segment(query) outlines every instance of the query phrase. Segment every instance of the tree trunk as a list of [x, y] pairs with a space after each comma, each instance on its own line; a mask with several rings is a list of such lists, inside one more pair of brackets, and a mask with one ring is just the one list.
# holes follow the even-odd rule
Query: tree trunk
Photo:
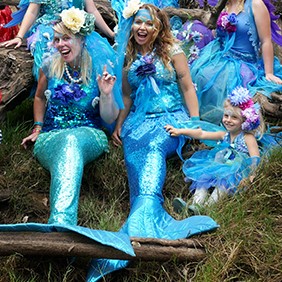
[[147, 261], [155, 260], [156, 261], [168, 261], [173, 258], [182, 261], [198, 261], [205, 258], [205, 252], [203, 247], [200, 242], [192, 239], [172, 240], [159, 239], [141, 238], [130, 238], [136, 257], [133, 257], [111, 247], [103, 245], [81, 235], [69, 232], [53, 232], [49, 233], [33, 232], [0, 232], [0, 256], [10, 255], [17, 253], [24, 255], [67, 256], [80, 256], [96, 258], [107, 258], [129, 260], [137, 260], [139, 259]]

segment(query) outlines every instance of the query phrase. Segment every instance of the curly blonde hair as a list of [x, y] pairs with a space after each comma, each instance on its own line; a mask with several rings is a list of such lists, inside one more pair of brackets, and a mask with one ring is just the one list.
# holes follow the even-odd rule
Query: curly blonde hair
[[[173, 36], [170, 30], [170, 25], [168, 17], [166, 13], [155, 6], [151, 4], [145, 4], [140, 7], [140, 9], [144, 9], [148, 10], [152, 17], [154, 25], [154, 31], [152, 41], [149, 46], [151, 52], [155, 47], [155, 52], [157, 56], [161, 59], [166, 68], [172, 71], [171, 64], [170, 66], [171, 58], [171, 54], [170, 56], [171, 49], [175, 41], [176, 41]], [[137, 44], [134, 37], [132, 30], [131, 31], [128, 43], [126, 52], [125, 65], [125, 69], [128, 70], [131, 65], [136, 58], [138, 51]]]
[[[81, 67], [80, 65], [81, 72], [81, 76], [83, 83], [87, 85], [90, 81], [92, 72], [92, 61], [90, 56], [88, 52], [84, 46], [82, 47], [81, 62]], [[53, 56], [50, 69], [50, 75], [62, 79], [64, 72], [64, 61], [62, 57], [59, 52], [56, 52]], [[84, 37], [80, 36], [81, 35], [76, 35], [73, 33], [67, 28], [65, 26], [62, 22], [57, 22], [53, 27], [54, 32], [56, 32], [60, 34], [67, 35], [70, 37], [75, 38], [81, 38], [84, 45]]]

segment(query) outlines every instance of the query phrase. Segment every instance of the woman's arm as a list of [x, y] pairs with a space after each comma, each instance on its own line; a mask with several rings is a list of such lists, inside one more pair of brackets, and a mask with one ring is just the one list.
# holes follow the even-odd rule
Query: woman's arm
[[183, 95], [185, 103], [189, 111], [191, 117], [199, 117], [199, 109], [198, 100], [196, 95], [195, 88], [192, 81], [188, 65], [187, 60], [183, 52], [179, 54], [173, 56], [173, 64], [177, 74], [178, 79]]
[[15, 38], [5, 42], [0, 45], [2, 47], [7, 47], [13, 45], [15, 45], [15, 48], [17, 48], [21, 46], [23, 39], [28, 30], [29, 30], [35, 21], [39, 13], [40, 8], [40, 4], [32, 3], [30, 3], [27, 10], [25, 14], [18, 33], [16, 37]]
[[[48, 83], [47, 78], [41, 69], [40, 68], [39, 77], [37, 88], [35, 95], [33, 107], [34, 115], [34, 123], [38, 122], [43, 124], [44, 117], [46, 109], [46, 98], [44, 94], [44, 93], [47, 88]], [[31, 135], [23, 139], [21, 145], [23, 145], [25, 149], [26, 148], [27, 148], [28, 143], [33, 142], [35, 142], [41, 130], [41, 126], [37, 125], [36, 125]]]
[[271, 35], [271, 29], [270, 16], [267, 8], [262, 0], [253, 0], [253, 4], [252, 4], [254, 16], [259, 37], [261, 42], [261, 46], [262, 56], [264, 62], [265, 76], [267, 80], [280, 84], [282, 84], [282, 80], [278, 77], [273, 74], [273, 66], [274, 56], [273, 45]]
[[123, 72], [122, 87], [123, 95], [124, 109], [120, 110], [118, 118], [116, 124], [115, 129], [112, 135], [112, 137], [113, 141], [116, 146], [122, 145], [122, 142], [120, 138], [121, 128], [124, 121], [128, 115], [131, 107], [132, 105], [132, 100], [130, 97], [131, 92], [131, 88], [128, 82], [127, 78], [127, 74], [125, 71]]
[[109, 27], [106, 23], [101, 15], [97, 9], [95, 4], [93, 0], [85, 0], [86, 11], [94, 15], [96, 19], [95, 23], [100, 30], [108, 37], [113, 39], [115, 35], [114, 33]]

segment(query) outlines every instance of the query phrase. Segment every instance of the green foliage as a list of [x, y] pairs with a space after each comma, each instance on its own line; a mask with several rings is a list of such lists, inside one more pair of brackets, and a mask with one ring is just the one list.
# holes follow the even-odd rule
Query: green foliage
[[[273, 153], [268, 160], [265, 159], [258, 169], [257, 176], [253, 183], [248, 183], [248, 188], [232, 198], [225, 199], [205, 212], [215, 219], [221, 227], [211, 234], [206, 234], [196, 237], [204, 243], [207, 253], [207, 258], [199, 263], [179, 263], [173, 259], [168, 262], [133, 262], [125, 269], [107, 276], [106, 281], [180, 281], [269, 281], [274, 282], [282, 281], [282, 223], [281, 219], [282, 209], [282, 152], [281, 148]], [[10, 200], [0, 202], [0, 223], [17, 223], [25, 221], [32, 222], [47, 222], [49, 214], [49, 208], [48, 204], [50, 177], [48, 172], [42, 168], [32, 155], [32, 147], [25, 150], [20, 146], [22, 138], [28, 134], [32, 124], [32, 101], [28, 101], [19, 108], [9, 114], [5, 123], [0, 124], [3, 133], [4, 141], [0, 146], [0, 193], [10, 195]], [[79, 210], [79, 224], [97, 229], [103, 229], [115, 231], [119, 230], [129, 213], [129, 193], [122, 149], [110, 145], [111, 152], [85, 167], [81, 191]], [[0, 258], [0, 282], [10, 281], [15, 282], [47, 281], [54, 282], [65, 281], [69, 282], [85, 280], [90, 258], [77, 258], [73, 261], [66, 258], [38, 257], [23, 257], [18, 254]], [[168, 161], [167, 168], [168, 172], [164, 189], [165, 207], [171, 215], [178, 219], [185, 218], [186, 214], [178, 215], [174, 213], [171, 204], [174, 197], [181, 197], [188, 201], [190, 196], [188, 192], [187, 185], [183, 180], [180, 159], [173, 158]]]

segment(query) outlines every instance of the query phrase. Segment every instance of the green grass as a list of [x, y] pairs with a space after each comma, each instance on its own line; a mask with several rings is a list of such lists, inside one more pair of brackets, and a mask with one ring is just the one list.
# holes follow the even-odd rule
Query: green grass
[[[248, 184], [248, 189], [232, 198], [225, 199], [205, 212], [220, 224], [220, 228], [215, 232], [198, 236], [204, 243], [207, 253], [206, 259], [198, 263], [177, 262], [173, 260], [166, 262], [133, 262], [125, 269], [107, 276], [106, 281], [182, 281], [204, 281], [208, 282], [221, 281], [282, 281], [282, 149], [279, 149], [260, 165], [254, 182]], [[9, 113], [5, 122], [0, 125], [3, 132], [4, 142], [0, 146], [0, 192], [9, 192], [12, 198], [8, 201], [0, 203], [0, 223], [18, 223], [27, 218], [29, 222], [47, 222], [49, 214], [48, 200], [49, 194], [49, 173], [42, 168], [32, 156], [32, 147], [25, 150], [19, 145], [21, 141], [28, 133], [32, 124], [32, 101], [26, 101], [17, 109]], [[126, 173], [122, 156], [122, 148], [117, 149], [111, 143], [111, 152], [93, 163], [86, 166], [84, 173], [79, 208], [79, 224], [93, 228], [117, 231], [121, 227], [129, 212], [129, 194]], [[16, 254], [11, 256], [0, 258], [0, 282], [65, 281], [69, 282], [78, 281], [84, 281], [88, 269], [89, 258], [78, 258], [73, 262], [69, 259], [63, 258], [41, 257], [26, 257]], [[178, 159], [169, 159], [168, 164], [168, 172], [164, 190], [165, 206], [171, 215], [178, 219], [185, 217], [174, 213], [171, 205], [173, 198], [179, 196], [189, 200], [188, 190], [183, 178], [181, 163]]]

